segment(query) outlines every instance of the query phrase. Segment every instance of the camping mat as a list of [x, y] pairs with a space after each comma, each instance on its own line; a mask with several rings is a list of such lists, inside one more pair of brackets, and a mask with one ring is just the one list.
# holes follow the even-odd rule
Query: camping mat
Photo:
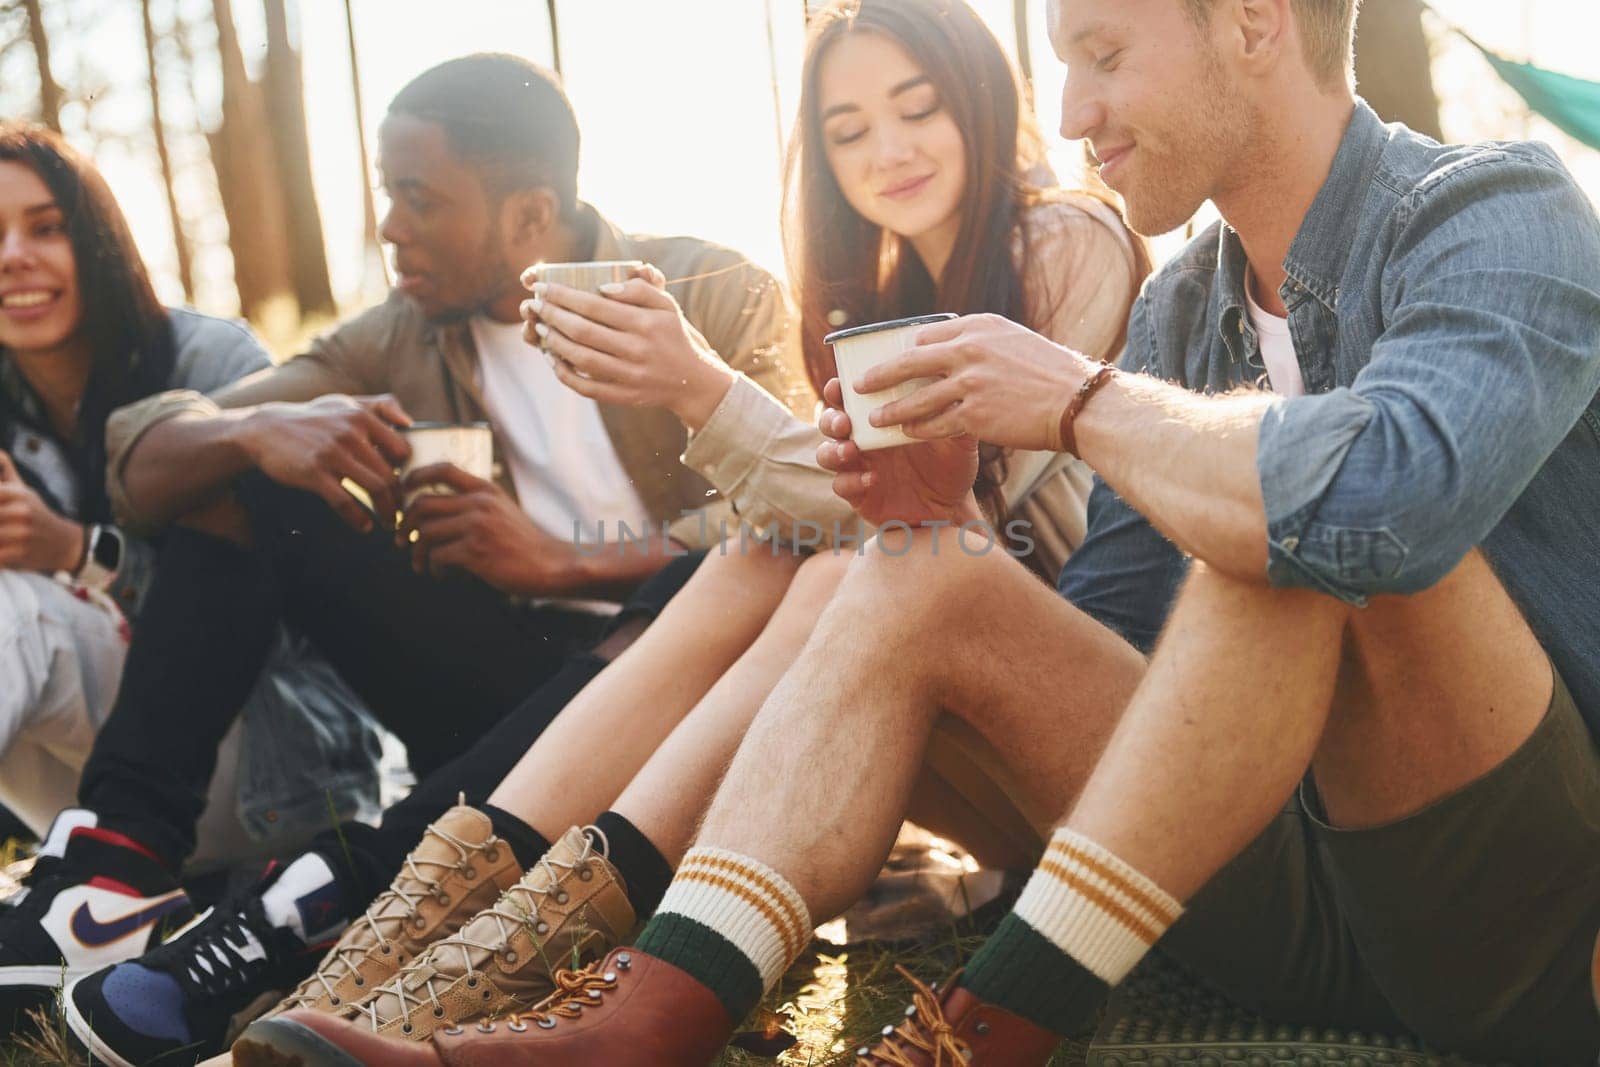
[[1218, 994], [1198, 984], [1175, 965], [1154, 955], [1119, 987], [1091, 1044], [1087, 1067], [1385, 1067], [1477, 1067], [1468, 1061], [1432, 1052], [1412, 1037], [1276, 1024], [1233, 1005]]

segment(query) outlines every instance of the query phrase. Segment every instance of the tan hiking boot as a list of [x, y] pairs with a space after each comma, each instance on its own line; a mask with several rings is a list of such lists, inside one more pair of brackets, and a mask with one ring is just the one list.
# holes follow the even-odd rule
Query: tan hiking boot
[[573, 827], [509, 891], [454, 935], [438, 942], [364, 1002], [340, 1014], [378, 1035], [423, 1041], [437, 1029], [523, 1010], [549, 996], [554, 990], [553, 971], [583, 965], [605, 954], [630, 932], [636, 918], [617, 872], [581, 829]]
[[455, 806], [430, 826], [387, 890], [374, 901], [364, 916], [352, 923], [309, 978], [267, 1014], [276, 1015], [297, 1007], [333, 1013], [360, 1001], [424, 952], [430, 944], [456, 931], [516, 881], [522, 870], [508, 843], [494, 835], [489, 817], [471, 806]]

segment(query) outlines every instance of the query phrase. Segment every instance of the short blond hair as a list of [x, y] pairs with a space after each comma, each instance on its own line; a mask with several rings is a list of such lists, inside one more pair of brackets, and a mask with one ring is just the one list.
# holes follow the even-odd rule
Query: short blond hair
[[[1304, 56], [1313, 75], [1324, 89], [1350, 80], [1353, 72], [1354, 28], [1360, 0], [1291, 0], [1291, 7], [1301, 32]], [[1216, 0], [1183, 0], [1197, 24], [1208, 25]]]

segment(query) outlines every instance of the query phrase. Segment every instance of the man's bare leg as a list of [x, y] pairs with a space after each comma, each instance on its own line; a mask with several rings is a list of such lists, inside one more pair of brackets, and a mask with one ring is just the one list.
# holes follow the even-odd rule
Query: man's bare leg
[[[961, 983], [980, 998], [1060, 1033], [1091, 1018], [1094, 1006], [1178, 916], [1179, 907], [1261, 834], [1311, 767], [1328, 819], [1345, 829], [1402, 821], [1502, 765], [1533, 734], [1551, 705], [1552, 679], [1549, 661], [1485, 561], [1475, 552], [1435, 587], [1411, 597], [1377, 597], [1362, 611], [1317, 593], [1248, 585], [1198, 565], [1182, 593], [1146, 675], [1088, 782], [1015, 909], [968, 969]], [[1413, 941], [1430, 961], [1452, 959], [1451, 943], [1469, 934], [1448, 924]], [[1416, 979], [1416, 960], [1389, 971], [1387, 978]], [[1374, 902], [1368, 886], [1367, 910], [1391, 911], [1390, 897]], [[1310, 877], [1308, 872], [1262, 871], [1259, 876]], [[1429, 897], [1432, 908], [1447, 909], [1453, 902]], [[1424, 982], [1422, 1001], [1441, 998]]]
[[[1475, 779], [1505, 759], [1537, 726], [1551, 700], [1549, 661], [1485, 561], [1475, 552], [1434, 588], [1411, 597], [1376, 597], [1361, 611], [1320, 594], [1246, 585], [1197, 566], [1180, 599], [1151, 667], [1066, 824], [1112, 850], [1180, 899], [1189, 897], [1262, 830], [1313, 762], [1318, 792], [1336, 825], [1369, 826], [1403, 817]], [[1182, 778], [1187, 788], [1173, 791], [1168, 783]]]
[[948, 709], [972, 721], [996, 749], [1042, 810], [1064, 810], [1083, 781], [1145, 666], [1139, 652], [1074, 608], [1016, 562], [997, 552], [975, 558], [958, 551], [947, 531], [936, 555], [930, 531], [918, 531], [912, 548], [897, 558], [878, 546], [856, 561], [799, 658], [768, 699], [735, 756], [695, 843], [754, 857], [789, 878], [813, 916], [834, 915], [863, 893], [883, 864], [906, 811], [934, 719]]
[[795, 660], [842, 579], [851, 557], [826, 553], [811, 557], [801, 566], [783, 600], [760, 636], [662, 743], [610, 807], [637, 827], [674, 866], [691, 842], [706, 805], [763, 701]]
[[720, 553], [713, 549], [683, 589], [669, 601], [659, 618], [568, 704], [491, 795], [489, 802], [529, 822], [547, 836], [586, 821], [606, 809], [681, 720], [755, 640], [784, 596], [801, 560], [788, 553]]

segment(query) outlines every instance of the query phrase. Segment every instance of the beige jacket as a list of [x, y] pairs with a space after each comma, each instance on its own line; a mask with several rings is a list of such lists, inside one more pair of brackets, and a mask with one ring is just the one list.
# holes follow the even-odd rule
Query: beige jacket
[[[118, 410], [107, 423], [108, 488], [119, 522], [137, 529], [141, 521], [127, 494], [123, 473], [129, 453], [142, 435], [159, 422], [187, 413], [213, 414], [222, 409], [279, 401], [298, 402], [329, 394], [393, 394], [417, 420], [486, 421], [477, 353], [466, 322], [443, 325], [428, 322], [410, 301], [396, 291], [382, 304], [360, 314], [314, 340], [306, 352], [206, 397], [191, 391], [166, 392]], [[734, 251], [694, 238], [629, 235], [597, 216], [596, 260], [639, 259], [659, 267], [688, 319], [741, 378], [780, 411], [812, 419], [816, 398], [805, 377], [799, 352], [797, 322], [779, 282]], [[714, 533], [728, 510], [706, 479], [678, 462], [688, 437], [680, 421], [667, 410], [600, 404], [602, 417], [619, 460], [654, 520], [672, 522], [673, 536], [692, 547], [703, 547], [697, 532], [704, 527]], [[496, 479], [503, 489], [515, 497], [496, 427]], [[706, 524], [682, 513], [707, 509]]]
[[[832, 475], [816, 464], [815, 451], [822, 438], [812, 419], [798, 418], [745, 379], [734, 385], [683, 455], [683, 463], [715, 485], [750, 527], [784, 539], [793, 539], [803, 521], [821, 527], [825, 544], [834, 528], [853, 533], [856, 520], [849, 506], [831, 492]], [[1105, 361], [1114, 357], [1133, 297], [1133, 252], [1128, 233], [1111, 210], [1094, 198], [1069, 193], [1064, 201], [1035, 207], [1024, 216], [1030, 269], [1025, 282], [1030, 325], [1057, 342]], [[1082, 539], [1092, 472], [1080, 461], [1066, 454], [1018, 451], [1009, 455], [1003, 491], [1010, 519], [1029, 523], [1027, 534], [1035, 543], [1034, 560], [1041, 571], [1052, 576]]]

